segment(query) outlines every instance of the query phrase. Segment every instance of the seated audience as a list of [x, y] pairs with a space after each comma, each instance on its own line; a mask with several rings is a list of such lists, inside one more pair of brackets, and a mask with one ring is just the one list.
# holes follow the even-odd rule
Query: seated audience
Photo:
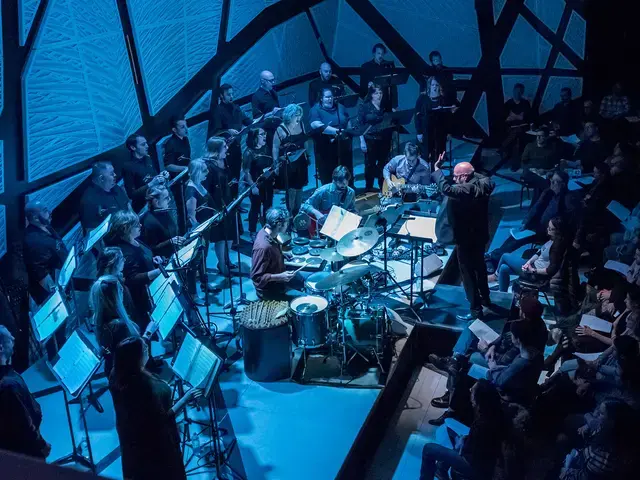
[[489, 275], [489, 282], [499, 281], [499, 291], [507, 292], [510, 282], [510, 275], [524, 276], [528, 278], [553, 278], [560, 270], [567, 251], [569, 240], [565, 231], [565, 224], [561, 217], [555, 217], [549, 221], [547, 232], [549, 238], [531, 258], [525, 261], [520, 254], [506, 253], [501, 257], [496, 270], [497, 274]]
[[[537, 132], [535, 141], [527, 144], [522, 155], [522, 163], [523, 169], [522, 180], [529, 185], [533, 186], [536, 190], [541, 191], [548, 187], [548, 182], [546, 178], [539, 175], [538, 173], [543, 173], [555, 167], [560, 158], [557, 150], [555, 144], [549, 140], [549, 132], [546, 127], [542, 127]], [[531, 171], [532, 168], [542, 172], [535, 173]]]
[[602, 163], [607, 158], [609, 150], [601, 139], [598, 126], [594, 123], [587, 123], [584, 129], [582, 141], [574, 153], [574, 160], [566, 163], [570, 166], [582, 168], [582, 172], [591, 172], [596, 164]]
[[145, 369], [149, 356], [148, 346], [140, 337], [134, 336], [122, 341], [115, 349], [114, 364], [109, 380], [109, 387], [113, 400], [116, 417], [116, 427], [119, 439], [123, 473], [125, 478], [136, 479], [165, 478], [186, 480], [186, 476], [176, 419], [177, 415], [187, 406], [188, 402], [201, 395], [201, 390], [192, 388], [173, 405], [173, 392], [170, 386], [158, 377]]
[[615, 120], [620, 119], [629, 114], [630, 106], [629, 98], [623, 94], [623, 88], [621, 82], [617, 82], [613, 84], [612, 93], [604, 97], [601, 102], [599, 112], [601, 117], [607, 120]]
[[131, 203], [126, 193], [120, 186], [116, 184], [116, 176], [112, 163], [100, 161], [93, 165], [91, 176], [91, 183], [86, 189], [80, 201], [80, 221], [85, 232], [95, 228], [101, 224], [109, 214], [113, 214], [119, 211], [131, 209]]
[[580, 128], [579, 133], [582, 133], [586, 123], [598, 123], [599, 117], [597, 109], [595, 108], [592, 100], [584, 100], [583, 105], [582, 111], [580, 113]]
[[500, 397], [495, 387], [485, 380], [481, 379], [471, 388], [470, 399], [473, 410], [473, 422], [468, 435], [463, 437], [456, 437], [456, 444], [453, 450], [434, 443], [429, 443], [423, 447], [420, 480], [433, 480], [434, 474], [438, 478], [449, 478], [448, 472], [449, 468], [467, 478], [480, 479], [492, 479], [496, 462], [501, 452], [501, 446], [506, 425], [506, 421], [503, 411]]
[[578, 104], [572, 99], [572, 92], [570, 88], [566, 87], [561, 89], [560, 96], [560, 102], [556, 104], [551, 112], [551, 118], [555, 129], [558, 135], [567, 136], [578, 133], [581, 129], [579, 122], [580, 122], [580, 113]]
[[555, 217], [561, 217], [567, 225], [567, 232], [573, 228], [571, 220], [575, 220], [575, 216], [579, 210], [580, 201], [578, 195], [568, 191], [567, 187], [569, 179], [568, 175], [563, 171], [558, 170], [554, 172], [551, 178], [551, 186], [543, 192], [535, 203], [530, 208], [519, 230], [530, 230], [535, 232], [535, 236], [516, 240], [511, 234], [505, 241], [502, 246], [486, 254], [487, 266], [489, 273], [493, 273], [498, 262], [504, 253], [512, 252], [522, 246], [534, 242], [542, 243], [547, 241], [547, 228], [550, 220]]
[[42, 414], [40, 406], [29, 390], [24, 380], [11, 366], [14, 347], [14, 338], [4, 325], [0, 325], [0, 449], [45, 460], [51, 451], [51, 445], [45, 441], [40, 432], [40, 427], [42, 420]]
[[606, 209], [613, 197], [612, 185], [610, 171], [609, 167], [605, 163], [600, 163], [595, 165], [593, 170], [594, 180], [592, 184], [587, 188], [587, 192], [582, 200], [582, 211], [573, 245], [576, 249], [580, 250], [598, 239], [606, 236], [609, 229], [608, 222], [602, 220], [608, 216]]
[[178, 226], [174, 215], [174, 210], [170, 208], [170, 195], [168, 190], [163, 186], [152, 186], [147, 189], [146, 198], [148, 209], [146, 213], [142, 216], [142, 239], [151, 249], [154, 256], [159, 256], [167, 258], [171, 257], [185, 242], [184, 237], [178, 235]]
[[121, 211], [113, 215], [105, 241], [107, 245], [121, 248], [125, 261], [123, 272], [125, 282], [135, 300], [135, 306], [136, 312], [135, 319], [139, 321], [140, 332], [145, 330], [150, 321], [149, 313], [152, 307], [151, 299], [147, 286], [161, 274], [160, 269], [156, 266], [163, 263], [163, 257], [154, 256], [148, 246], [138, 240], [141, 233], [141, 225], [138, 217], [135, 213], [128, 211]]
[[501, 151], [504, 157], [512, 159], [512, 168], [517, 171], [518, 165], [514, 160], [520, 157], [525, 144], [527, 140], [527, 136], [526, 132], [532, 120], [532, 111], [530, 102], [523, 97], [525, 89], [524, 84], [518, 83], [514, 85], [512, 98], [506, 101], [504, 105], [504, 110], [505, 124], [507, 129], [506, 134], [506, 138], [502, 144]]

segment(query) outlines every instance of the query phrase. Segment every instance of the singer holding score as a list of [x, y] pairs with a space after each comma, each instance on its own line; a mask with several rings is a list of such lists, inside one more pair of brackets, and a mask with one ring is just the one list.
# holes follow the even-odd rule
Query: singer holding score
[[334, 104], [334, 97], [332, 88], [323, 88], [320, 102], [313, 106], [309, 113], [309, 121], [314, 133], [314, 151], [319, 179], [324, 186], [332, 182], [332, 173], [338, 165], [344, 165], [351, 173], [353, 170], [353, 158], [351, 137], [342, 135], [340, 131], [347, 127], [350, 118], [346, 109], [340, 104]]
[[153, 255], [169, 258], [174, 253], [185, 243], [185, 239], [178, 235], [178, 226], [173, 214], [175, 210], [170, 208], [170, 195], [168, 190], [164, 186], [156, 185], [147, 189], [146, 196], [148, 211], [141, 217], [142, 225], [142, 237], [144, 242], [151, 248]]
[[[268, 153], [266, 145], [267, 135], [265, 131], [261, 128], [248, 130], [246, 141], [247, 147], [243, 155], [242, 169], [240, 178], [240, 182], [243, 190], [250, 187], [263, 173], [267, 169], [272, 167], [273, 161], [272, 157]], [[258, 218], [264, 226], [266, 213], [271, 207], [273, 203], [274, 189], [274, 182], [273, 175], [271, 172], [260, 184], [252, 188], [249, 196], [251, 205], [248, 218], [250, 239], [254, 241], [256, 237], [256, 233]]]
[[158, 256], [153, 256], [150, 248], [139, 240], [141, 233], [141, 224], [138, 217], [135, 213], [127, 211], [120, 211], [113, 215], [110, 223], [109, 230], [105, 238], [105, 242], [108, 246], [119, 247], [122, 251], [125, 261], [123, 272], [126, 284], [135, 300], [136, 313], [135, 318], [139, 323], [140, 332], [145, 330], [150, 321], [149, 313], [152, 308], [152, 303], [147, 286], [160, 275], [161, 271], [157, 266], [162, 264], [164, 259]]
[[187, 480], [180, 444], [180, 437], [176, 422], [177, 415], [187, 406], [188, 402], [202, 397], [202, 390], [193, 388], [187, 392], [173, 405], [173, 389], [164, 381], [144, 368], [150, 358], [148, 346], [141, 338], [133, 336], [119, 343], [115, 350], [113, 369], [109, 378], [109, 387], [113, 400], [116, 417], [116, 425], [121, 451], [123, 476], [128, 479], [139, 480], [160, 478], [175, 480]]
[[457, 111], [458, 107], [456, 103], [451, 103], [444, 94], [443, 90], [436, 77], [430, 77], [427, 81], [427, 90], [418, 97], [415, 108], [415, 126], [418, 140], [422, 146], [422, 151], [427, 159], [430, 159], [431, 163], [435, 162], [439, 155], [446, 150], [446, 145], [447, 139], [452, 127], [453, 119], [453, 114]]
[[378, 131], [375, 127], [383, 122], [385, 112], [382, 105], [383, 99], [383, 91], [379, 85], [372, 85], [369, 89], [366, 97], [364, 103], [360, 104], [358, 112], [358, 124], [362, 126], [367, 125], [371, 127], [367, 133], [360, 137], [360, 146], [362, 151], [365, 155], [365, 179], [367, 191], [372, 191], [374, 180], [377, 179], [379, 189], [381, 189], [383, 182], [382, 169], [387, 162], [390, 154], [392, 137], [389, 130]]

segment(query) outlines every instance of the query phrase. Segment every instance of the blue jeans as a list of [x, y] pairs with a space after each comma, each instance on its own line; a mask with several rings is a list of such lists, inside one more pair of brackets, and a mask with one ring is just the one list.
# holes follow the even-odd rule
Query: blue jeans
[[447, 468], [450, 467], [467, 478], [473, 478], [474, 474], [473, 470], [467, 460], [455, 451], [434, 443], [427, 443], [423, 449], [422, 456], [422, 462], [420, 476], [420, 480], [433, 480], [436, 470], [436, 462], [441, 461]]
[[510, 275], [515, 274], [519, 275], [522, 271], [522, 267], [526, 262], [520, 255], [512, 253], [504, 253], [500, 259], [496, 272], [498, 277], [499, 289], [502, 292], [507, 292], [510, 282]]
[[[468, 354], [471, 350], [475, 350], [477, 347], [478, 339], [467, 326], [461, 333], [456, 343], [453, 348], [453, 353], [456, 354], [464, 355]], [[495, 320], [485, 322], [487, 325], [499, 334], [501, 333], [506, 323], [505, 319], [497, 319]]]

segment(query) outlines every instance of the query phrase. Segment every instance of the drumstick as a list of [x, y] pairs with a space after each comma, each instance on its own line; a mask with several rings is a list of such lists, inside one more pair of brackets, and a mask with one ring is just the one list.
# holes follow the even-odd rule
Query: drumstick
[[305, 263], [303, 265], [293, 272], [295, 274], [297, 273], [305, 267], [307, 266], [307, 260], [305, 260]]

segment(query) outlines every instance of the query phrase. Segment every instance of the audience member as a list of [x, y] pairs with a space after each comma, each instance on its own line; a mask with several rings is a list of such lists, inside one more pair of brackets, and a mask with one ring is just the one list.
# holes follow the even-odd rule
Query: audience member
[[481, 479], [492, 479], [496, 462], [501, 452], [501, 445], [506, 427], [506, 421], [503, 411], [500, 397], [495, 387], [482, 378], [471, 388], [470, 399], [473, 410], [473, 421], [468, 435], [463, 437], [456, 436], [455, 449], [450, 449], [435, 443], [429, 443], [423, 447], [420, 480], [432, 480], [435, 476], [440, 479], [449, 478], [448, 472], [449, 468], [466, 478]]
[[583, 138], [580, 144], [574, 153], [574, 162], [570, 162], [571, 166], [581, 167], [583, 172], [592, 172], [594, 165], [601, 163], [607, 158], [609, 150], [601, 139], [598, 126], [594, 123], [586, 123], [584, 129]]
[[512, 98], [506, 101], [504, 105], [504, 114], [506, 129], [506, 138], [501, 146], [501, 151], [504, 156], [511, 159], [513, 171], [517, 170], [518, 166], [517, 160], [521, 155], [527, 140], [527, 136], [526, 132], [532, 120], [532, 109], [529, 101], [523, 97], [525, 89], [524, 85], [519, 82], [514, 85]]
[[541, 127], [536, 133], [536, 138], [534, 142], [527, 144], [522, 155], [522, 165], [525, 171], [531, 169], [548, 170], [555, 167], [559, 160], [558, 154], [554, 144], [549, 141], [549, 130], [545, 127]]
[[80, 221], [85, 232], [95, 228], [101, 224], [105, 219], [109, 215], [122, 210], [127, 210], [131, 209], [131, 205], [130, 200], [125, 192], [120, 186], [116, 184], [116, 176], [112, 163], [101, 161], [93, 165], [91, 176], [91, 183], [84, 192], [80, 201]]
[[586, 123], [595, 123], [597, 124], [600, 118], [597, 110], [594, 106], [593, 100], [588, 99], [583, 101], [583, 107], [580, 113], [580, 128], [579, 132], [581, 133], [585, 127]]
[[169, 172], [178, 173], [186, 169], [191, 156], [191, 147], [188, 135], [188, 128], [186, 120], [182, 117], [176, 116], [170, 119], [171, 136], [164, 142], [163, 149], [164, 149], [163, 162]]
[[573, 229], [572, 222], [579, 210], [580, 201], [578, 196], [567, 189], [569, 179], [567, 174], [563, 171], [558, 170], [551, 176], [551, 186], [542, 193], [536, 202], [531, 207], [522, 223], [520, 231], [529, 230], [534, 232], [535, 236], [516, 239], [511, 234], [500, 247], [486, 254], [487, 266], [489, 272], [494, 273], [498, 262], [504, 253], [512, 252], [522, 246], [534, 241], [542, 243], [547, 241], [547, 228], [550, 220], [555, 217], [561, 217], [567, 225], [567, 232]]
[[40, 427], [42, 420], [42, 414], [40, 406], [31, 393], [23, 379], [12, 367], [11, 363], [14, 347], [14, 338], [5, 326], [0, 325], [0, 450], [5, 450], [24, 455], [45, 459], [51, 451], [51, 445], [44, 440], [40, 432]]
[[563, 136], [567, 136], [578, 133], [581, 129], [580, 122], [580, 112], [579, 107], [576, 102], [572, 99], [572, 92], [570, 88], [566, 87], [561, 89], [560, 96], [560, 102], [555, 105], [551, 113], [551, 117], [556, 134]]
[[623, 94], [622, 82], [615, 82], [612, 88], [612, 93], [604, 97], [601, 102], [599, 112], [601, 117], [607, 120], [615, 120], [620, 119], [629, 114], [630, 108], [630, 103], [628, 97]]
[[124, 477], [136, 480], [154, 478], [181, 479], [186, 480], [186, 476], [178, 429], [176, 423], [176, 416], [187, 406], [188, 402], [199, 397], [202, 391], [194, 388], [190, 390], [173, 405], [173, 393], [171, 387], [161, 379], [145, 369], [149, 356], [148, 347], [140, 337], [132, 336], [120, 342], [115, 349], [114, 364], [109, 380], [109, 387], [113, 400], [116, 416], [116, 427], [119, 439], [123, 473]]

